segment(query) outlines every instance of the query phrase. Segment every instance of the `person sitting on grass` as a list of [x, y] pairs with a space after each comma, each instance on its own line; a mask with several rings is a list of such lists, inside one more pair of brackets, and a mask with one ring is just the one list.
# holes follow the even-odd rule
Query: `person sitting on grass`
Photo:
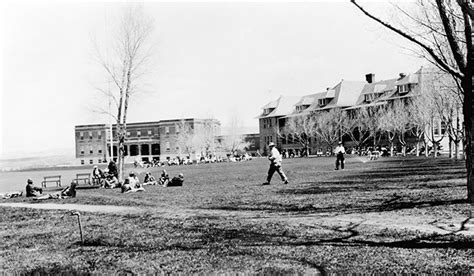
[[147, 172], [145, 176], [143, 186], [148, 185], [156, 185], [157, 183], [157, 182], [154, 176], [152, 176], [150, 172]]
[[77, 184], [74, 180], [69, 186], [58, 192], [35, 197], [32, 199], [36, 200], [55, 199], [63, 199], [72, 197], [76, 197], [76, 188]]
[[172, 187], [183, 186], [184, 178], [184, 177], [183, 173], [178, 174], [180, 175], [173, 177], [166, 185], [162, 185], [165, 187]]
[[145, 191], [145, 189], [140, 185], [139, 181], [134, 172], [130, 172], [129, 177], [126, 179], [125, 180], [123, 186], [122, 184], [121, 192], [123, 193], [136, 192], [141, 191]]
[[160, 179], [159, 178], [160, 185], [165, 186], [167, 186], [169, 182], [169, 176], [166, 170], [164, 169], [161, 174]]
[[19, 192], [14, 192], [2, 194], [0, 194], [0, 199], [8, 199], [22, 196], [23, 192], [21, 191], [17, 191]]
[[43, 189], [39, 187], [34, 186], [33, 183], [32, 179], [28, 179], [27, 181], [26, 192], [26, 197], [34, 197], [41, 196], [43, 192]]
[[93, 184], [102, 184], [103, 179], [105, 179], [105, 175], [103, 171], [99, 168], [96, 166], [94, 166], [93, 169], [92, 176]]
[[76, 196], [76, 190], [77, 184], [74, 180], [69, 186], [65, 188], [60, 192], [61, 196], [66, 197], [71, 197], [75, 198]]
[[117, 178], [114, 174], [107, 174], [107, 175], [104, 181], [103, 182], [103, 187], [106, 188], [114, 188], [119, 187], [119, 182]]

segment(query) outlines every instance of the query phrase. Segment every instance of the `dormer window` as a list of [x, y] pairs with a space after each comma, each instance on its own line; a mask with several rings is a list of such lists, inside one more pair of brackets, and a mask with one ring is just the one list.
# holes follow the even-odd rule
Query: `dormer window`
[[301, 106], [296, 106], [296, 111], [299, 112], [300, 112], [308, 108], [310, 106], [308, 105], [299, 105]]
[[405, 84], [398, 86], [399, 93], [408, 93], [409, 91], [409, 84]]
[[364, 97], [365, 102], [371, 102], [373, 101], [382, 95], [384, 94], [382, 93], [371, 93], [369, 94], [365, 94]]
[[271, 113], [274, 109], [275, 108], [267, 108], [265, 109], [264, 110], [264, 114], [267, 115]]
[[321, 99], [318, 99], [318, 102], [319, 106], [324, 106], [328, 104], [330, 100], [331, 99], [325, 98]]

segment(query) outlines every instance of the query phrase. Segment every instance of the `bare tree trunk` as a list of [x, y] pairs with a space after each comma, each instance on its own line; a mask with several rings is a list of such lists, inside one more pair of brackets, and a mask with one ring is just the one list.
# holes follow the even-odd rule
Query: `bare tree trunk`
[[[472, 204], [474, 201], [474, 190], [473, 167], [472, 156], [474, 152], [473, 150], [472, 143], [474, 133], [472, 130], [473, 125], [472, 114], [472, 109], [474, 105], [472, 94], [474, 93], [472, 85], [472, 68], [466, 70], [470, 72], [469, 78], [465, 78], [462, 83], [463, 89], [467, 93], [464, 93], [463, 111], [464, 117], [466, 143], [465, 148], [467, 176], [468, 201]], [[470, 60], [474, 59], [471, 55]], [[470, 93], [467, 91], [473, 91]]]
[[425, 139], [424, 143], [425, 149], [425, 157], [428, 157], [429, 156], [428, 143]]
[[449, 138], [449, 143], [448, 141], [449, 149], [449, 157], [450, 159], [454, 157], [453, 154], [453, 141], [450, 135]]
[[454, 144], [454, 157], [456, 160], [460, 159], [459, 145], [459, 141], [455, 141]]

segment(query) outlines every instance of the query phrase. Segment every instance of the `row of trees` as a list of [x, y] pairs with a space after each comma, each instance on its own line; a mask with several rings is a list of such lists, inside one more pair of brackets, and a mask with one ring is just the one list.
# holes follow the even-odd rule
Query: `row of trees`
[[462, 100], [459, 96], [454, 85], [446, 75], [439, 72], [431, 72], [420, 77], [421, 82], [417, 94], [412, 97], [360, 108], [351, 110], [333, 109], [329, 111], [324, 111], [305, 113], [288, 119], [283, 129], [279, 130], [280, 137], [285, 138], [290, 137], [295, 143], [299, 143], [307, 154], [312, 143], [323, 144], [333, 148], [342, 137], [348, 137], [353, 143], [355, 147], [378, 146], [383, 138], [390, 148], [390, 155], [394, 154], [395, 143], [401, 145], [402, 155], [406, 155], [407, 143], [407, 137], [412, 137], [415, 141], [416, 154], [419, 155], [421, 147], [428, 148], [429, 144], [433, 145], [435, 157], [437, 153], [438, 146], [442, 139], [449, 139], [451, 157], [459, 158], [461, 150], [460, 145], [464, 138], [461, 113], [462, 107]]
[[238, 121], [233, 119], [231, 122], [230, 133], [222, 137], [221, 141], [217, 139], [217, 133], [216, 125], [214, 120], [205, 120], [202, 125], [193, 126], [184, 120], [181, 121], [177, 126], [177, 131], [176, 144], [179, 148], [179, 154], [184, 154], [187, 156], [191, 156], [198, 153], [202, 156], [215, 156], [217, 152], [223, 152], [231, 154], [244, 151], [250, 146], [250, 142], [245, 141], [244, 136], [238, 133]]

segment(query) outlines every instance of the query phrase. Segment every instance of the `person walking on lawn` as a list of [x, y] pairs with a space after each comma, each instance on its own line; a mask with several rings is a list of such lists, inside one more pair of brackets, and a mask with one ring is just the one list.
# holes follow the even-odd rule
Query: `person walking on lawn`
[[346, 153], [342, 141], [340, 141], [334, 152], [335, 152], [336, 156], [336, 165], [335, 170], [337, 170], [339, 169], [339, 165], [340, 163], [341, 169], [344, 169], [344, 154]]
[[288, 180], [281, 167], [282, 159], [282, 157], [280, 153], [273, 142], [272, 142], [268, 144], [270, 151], [268, 158], [270, 161], [270, 166], [268, 171], [267, 180], [263, 185], [270, 185], [271, 179], [275, 171], [279, 174], [284, 184], [288, 184]]

